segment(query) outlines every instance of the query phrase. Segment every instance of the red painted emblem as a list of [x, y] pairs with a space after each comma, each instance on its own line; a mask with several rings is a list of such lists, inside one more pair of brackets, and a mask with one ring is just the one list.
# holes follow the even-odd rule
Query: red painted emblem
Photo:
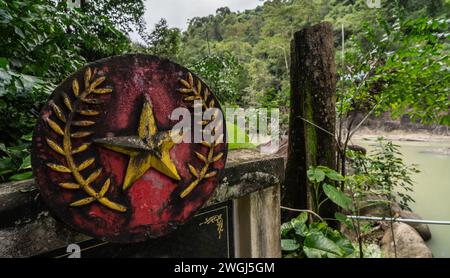
[[55, 90], [42, 112], [34, 133], [32, 162], [36, 181], [40, 188], [42, 198], [56, 216], [74, 228], [91, 236], [113, 242], [136, 242], [165, 235], [188, 220], [208, 199], [214, 190], [225, 166], [227, 149], [224, 136], [218, 134], [226, 134], [221, 113], [216, 113], [207, 119], [203, 118], [200, 124], [201, 133], [214, 121], [213, 139], [192, 143], [181, 140], [181, 130], [173, 129], [179, 121], [173, 119], [173, 111], [182, 107], [193, 114], [195, 102], [205, 109], [220, 109], [218, 102], [205, 84], [186, 69], [174, 63], [151, 56], [139, 55], [125, 55], [102, 60], [89, 65], [67, 79]]

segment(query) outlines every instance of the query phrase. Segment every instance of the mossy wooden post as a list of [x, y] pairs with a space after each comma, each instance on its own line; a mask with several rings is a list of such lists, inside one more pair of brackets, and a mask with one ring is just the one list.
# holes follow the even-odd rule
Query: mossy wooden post
[[[336, 143], [334, 137], [336, 121], [336, 73], [335, 56], [333, 42], [333, 31], [331, 23], [321, 23], [295, 33], [291, 48], [291, 105], [288, 158], [287, 163], [283, 204], [290, 207], [303, 209], [311, 207], [310, 185], [307, 178], [307, 171], [310, 166], [324, 165], [336, 170]], [[336, 207], [330, 202], [326, 202], [322, 205], [320, 213], [322, 217], [333, 217]]]

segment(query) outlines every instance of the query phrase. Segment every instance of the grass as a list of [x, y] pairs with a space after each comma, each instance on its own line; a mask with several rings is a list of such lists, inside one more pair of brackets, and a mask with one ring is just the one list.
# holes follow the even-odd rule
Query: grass
[[[228, 131], [232, 129], [234, 130], [234, 140], [232, 141], [236, 142], [238, 138], [244, 136], [245, 140], [245, 143], [228, 143], [228, 146], [229, 150], [240, 149], [254, 149], [258, 146], [254, 145], [256, 144], [250, 143], [250, 139], [248, 135], [246, 134], [244, 130], [240, 129], [237, 125], [227, 122], [227, 129]], [[228, 142], [230, 142], [230, 138], [228, 138]]]

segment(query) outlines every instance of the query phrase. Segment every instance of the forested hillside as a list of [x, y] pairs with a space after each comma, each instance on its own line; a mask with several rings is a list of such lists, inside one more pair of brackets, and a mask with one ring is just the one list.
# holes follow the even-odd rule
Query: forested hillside
[[[84, 5], [77, 9], [69, 9], [64, 1], [49, 0], [17, 1], [0, 0], [0, 74], [0, 130], [5, 131], [0, 134], [0, 180], [31, 178], [29, 149], [32, 130], [43, 104], [57, 84], [82, 65], [108, 56], [135, 52], [153, 54], [172, 59], [189, 68], [205, 79], [221, 102], [228, 106], [280, 108], [282, 128], [287, 129], [290, 88], [289, 80], [290, 64], [290, 41], [294, 33], [304, 27], [325, 20], [331, 22], [335, 29], [336, 60], [338, 67], [338, 116], [343, 120], [354, 111], [390, 112], [398, 116], [407, 113], [414, 119], [423, 122], [450, 125], [449, 104], [449, 30], [450, 0], [381, 0], [382, 9], [369, 8], [364, 0], [280, 0], [264, 1], [256, 9], [233, 13], [226, 7], [218, 9], [215, 15], [193, 18], [184, 32], [168, 26], [164, 18], [151, 30], [144, 28], [144, 2], [127, 0], [83, 1]], [[144, 43], [132, 42], [128, 37], [131, 31], [141, 34]], [[341, 56], [342, 44], [342, 25], [345, 41], [345, 57]]]
[[0, 115], [0, 172], [0, 181], [28, 179], [32, 177], [31, 168], [31, 160], [29, 151], [32, 132], [37, 118], [43, 105], [55, 87], [68, 76], [87, 63], [101, 58], [133, 51], [127, 32], [134, 30], [143, 32], [144, 25], [142, 17], [144, 13], [144, 5], [142, 1], [109, 0], [105, 1], [84, 1], [84, 5], [79, 9], [70, 9], [64, 1], [45, 0], [21, 1], [0, 0]]
[[[426, 23], [428, 19], [448, 18], [450, 3], [438, 0], [383, 1], [382, 9], [372, 9], [367, 6], [365, 0], [313, 0], [275, 0], [266, 2], [255, 9], [242, 12], [232, 12], [226, 7], [218, 9], [215, 15], [191, 19], [187, 32], [182, 33], [180, 51], [171, 57], [185, 64], [191, 65], [201, 75], [210, 81], [217, 94], [230, 104], [251, 105], [270, 107], [280, 107], [283, 111], [288, 108], [289, 82], [290, 41], [294, 32], [305, 26], [325, 20], [331, 22], [335, 28], [335, 43], [339, 62], [341, 46], [341, 26], [344, 26], [347, 52], [346, 65], [350, 68], [359, 63], [357, 55], [366, 55], [370, 47], [381, 48], [377, 40], [381, 41], [383, 33], [396, 24], [410, 20], [421, 20]], [[220, 75], [214, 71], [223, 71], [218, 86], [215, 86], [215, 77]], [[388, 46], [391, 52], [399, 47], [402, 41]], [[448, 32], [447, 27], [443, 23], [441, 31]], [[369, 42], [368, 35], [373, 36]]]
[[[450, 118], [450, 0], [379, 0], [380, 8], [369, 5], [367, 0], [265, 0], [255, 9], [237, 12], [223, 6], [210, 16], [191, 18], [185, 31], [170, 27], [164, 18], [151, 29], [145, 22], [145, 6], [163, 1], [129, 0], [0, 0], [0, 185], [6, 183], [6, 220], [6, 245], [7, 252], [16, 248], [18, 242], [34, 234], [34, 215], [41, 223], [48, 214], [41, 212], [16, 219], [16, 209], [28, 211], [28, 204], [42, 208], [38, 195], [20, 196], [20, 204], [16, 204], [17, 193], [32, 192], [25, 183], [8, 183], [36, 178], [43, 201], [56, 200], [49, 208], [58, 208], [61, 200], [75, 199], [62, 212], [80, 223], [87, 220], [81, 231], [105, 230], [106, 222], [134, 222], [136, 226], [111, 226], [120, 242], [135, 238], [135, 234], [122, 233], [122, 228], [155, 235], [181, 222], [177, 215], [182, 211], [182, 219], [193, 211], [220, 180], [228, 149], [256, 148], [255, 142], [234, 142], [228, 138], [227, 147], [219, 142], [217, 125], [210, 133], [204, 128], [201, 146], [178, 146], [191, 150], [194, 164], [182, 149], [171, 149], [177, 142], [168, 137], [176, 128], [170, 131], [152, 113], [164, 115], [181, 100], [187, 102], [202, 99], [204, 108], [218, 106], [201, 81], [186, 72], [187, 80], [156, 71], [162, 82], [157, 82], [140, 66], [133, 78], [131, 66], [143, 65], [129, 58], [116, 57], [106, 66], [85, 67], [82, 78], [71, 75], [88, 64], [103, 58], [130, 53], [152, 54], [178, 62], [200, 77], [208, 85], [223, 107], [276, 108], [280, 110], [280, 127], [258, 120], [258, 131], [270, 130], [270, 137], [264, 132], [257, 138], [269, 141], [266, 145], [280, 141], [281, 148], [272, 150], [286, 157], [285, 169], [267, 156], [260, 161], [256, 151], [243, 151], [246, 168], [235, 163], [221, 182], [227, 196], [238, 191], [249, 179], [264, 186], [265, 190], [250, 184], [251, 194], [262, 200], [270, 200], [267, 210], [259, 211], [261, 202], [247, 202], [232, 217], [245, 210], [243, 220], [251, 213], [257, 226], [269, 234], [261, 245], [252, 238], [250, 251], [271, 248], [284, 257], [305, 258], [433, 257], [425, 243], [432, 235], [426, 223], [444, 224], [449, 219], [448, 186]], [[355, 142], [365, 122], [387, 120], [366, 133], [383, 137], [398, 122], [414, 125], [408, 137], [395, 139], [414, 143], [404, 154], [414, 155], [413, 160], [403, 160], [400, 145], [380, 138], [376, 141], [369, 138]], [[156, 109], [150, 100], [160, 98], [161, 86], [179, 84], [180, 95]], [[118, 218], [87, 208], [76, 218], [77, 207], [97, 202], [130, 218]], [[223, 231], [225, 216], [207, 226], [225, 242], [234, 232]], [[431, 133], [423, 137], [414, 134], [424, 124], [447, 133], [433, 143]], [[228, 119], [226, 127], [248, 141], [252, 134]], [[448, 229], [440, 235], [433, 230], [433, 243], [443, 248], [448, 241]], [[94, 110], [104, 99], [87, 98], [91, 94], [108, 94], [116, 91], [110, 102], [102, 104], [103, 110]], [[423, 180], [415, 195], [414, 183], [420, 172], [415, 163], [425, 164]], [[158, 230], [147, 223], [147, 208], [158, 214]], [[414, 212], [416, 200], [429, 209], [424, 221]], [[124, 190], [138, 179], [142, 181], [136, 204], [133, 192]], [[117, 156], [111, 158], [98, 148], [104, 148], [124, 154], [123, 167]], [[110, 122], [114, 129], [96, 132], [95, 121]], [[115, 203], [122, 182], [124, 201], [131, 209]], [[295, 37], [294, 58], [291, 53], [291, 42], [297, 31], [325, 21], [331, 22], [307, 28]], [[138, 140], [124, 136], [138, 122]], [[199, 123], [207, 126], [224, 121], [215, 117]], [[268, 242], [278, 238], [281, 233], [281, 253], [278, 244], [269, 247]], [[181, 0], [196, 8], [203, 4], [196, 0]], [[67, 237], [57, 224], [56, 228], [57, 240]], [[84, 190], [82, 199], [65, 191]], [[204, 188], [187, 198], [182, 199], [197, 186]], [[278, 227], [277, 214], [289, 221]], [[183, 13], [178, 7], [169, 7], [173, 13]], [[235, 249], [246, 256], [245, 245]], [[142, 98], [143, 106], [130, 104]], [[132, 34], [143, 38], [137, 42], [131, 39]], [[270, 168], [271, 172], [259, 172], [259, 168]], [[142, 176], [155, 169], [157, 175]], [[213, 132], [216, 138], [211, 142], [207, 139]], [[141, 194], [155, 189], [158, 194]], [[201, 148], [209, 153], [192, 152]], [[154, 204], [163, 204], [161, 209], [155, 209]], [[166, 183], [167, 176], [176, 183]], [[146, 216], [136, 216], [141, 210]], [[31, 155], [33, 141], [33, 170]]]

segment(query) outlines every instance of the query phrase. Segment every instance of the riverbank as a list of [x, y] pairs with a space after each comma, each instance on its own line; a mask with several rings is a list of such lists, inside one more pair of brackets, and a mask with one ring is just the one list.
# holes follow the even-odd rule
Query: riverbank
[[[391, 130], [362, 127], [354, 136], [351, 143], [362, 146], [370, 151], [378, 137], [382, 137], [399, 145], [404, 159], [409, 164], [417, 164], [421, 172], [413, 176], [415, 186], [412, 195], [416, 202], [411, 207], [415, 215], [434, 220], [449, 220], [450, 215], [447, 203], [443, 196], [448, 196], [447, 192], [450, 187], [450, 179], [446, 178], [449, 171], [445, 169], [450, 161], [450, 136], [445, 133], [438, 133], [425, 129], [399, 129]], [[421, 234], [410, 225], [397, 223], [393, 227], [399, 257], [430, 257], [432, 251], [433, 257], [450, 257], [448, 235], [449, 230], [447, 226], [429, 225], [431, 226], [421, 225], [429, 230], [431, 239]], [[378, 231], [378, 243], [386, 257], [396, 256], [393, 253], [393, 242], [391, 237], [390, 226], [384, 223]]]
[[[421, 172], [413, 175], [415, 184], [412, 196], [416, 202], [410, 206], [413, 211], [425, 219], [450, 221], [450, 204], [446, 198], [450, 193], [450, 157], [449, 153], [450, 147], [450, 136], [435, 133], [431, 131], [418, 129], [412, 130], [397, 130], [387, 131], [383, 129], [377, 129], [362, 127], [349, 143], [363, 147], [370, 153], [373, 149], [378, 137], [383, 137], [399, 145], [405, 164], [417, 164]], [[450, 258], [450, 241], [448, 236], [450, 232], [450, 226], [429, 225], [432, 238], [425, 242], [408, 224], [396, 224], [394, 228], [394, 238], [399, 238], [399, 256], [414, 257], [420, 256], [431, 257], [427, 245], [431, 250], [434, 258]], [[390, 226], [385, 224], [372, 226], [374, 232], [370, 235], [384, 252], [386, 257], [393, 256], [393, 242], [391, 238]], [[282, 138], [278, 154], [286, 157], [288, 150], [288, 138]], [[414, 247], [409, 249], [411, 240], [415, 242]], [[379, 215], [388, 217], [389, 213]]]
[[426, 131], [417, 130], [415, 131], [398, 130], [388, 131], [380, 130], [363, 127], [353, 136], [352, 140], [360, 140], [375, 141], [379, 137], [383, 137], [390, 141], [413, 142], [425, 142], [446, 143], [450, 143], [450, 136], [446, 135], [441, 135]]
[[[405, 163], [410, 164], [417, 164], [418, 169], [422, 172], [413, 175], [414, 187], [414, 192], [411, 194], [415, 201], [411, 206], [412, 210], [425, 219], [446, 221], [450, 221], [450, 204], [447, 200], [450, 191], [450, 156], [445, 150], [450, 149], [450, 136], [442, 136], [421, 132], [378, 132], [361, 130], [356, 138], [352, 143], [364, 147], [370, 152], [373, 150], [375, 144], [374, 140], [379, 136], [387, 138], [400, 146], [400, 150]], [[441, 258], [446, 258], [450, 257], [450, 241], [448, 236], [450, 232], [450, 227], [442, 225], [429, 225], [433, 237], [425, 243], [431, 248], [434, 257]]]

